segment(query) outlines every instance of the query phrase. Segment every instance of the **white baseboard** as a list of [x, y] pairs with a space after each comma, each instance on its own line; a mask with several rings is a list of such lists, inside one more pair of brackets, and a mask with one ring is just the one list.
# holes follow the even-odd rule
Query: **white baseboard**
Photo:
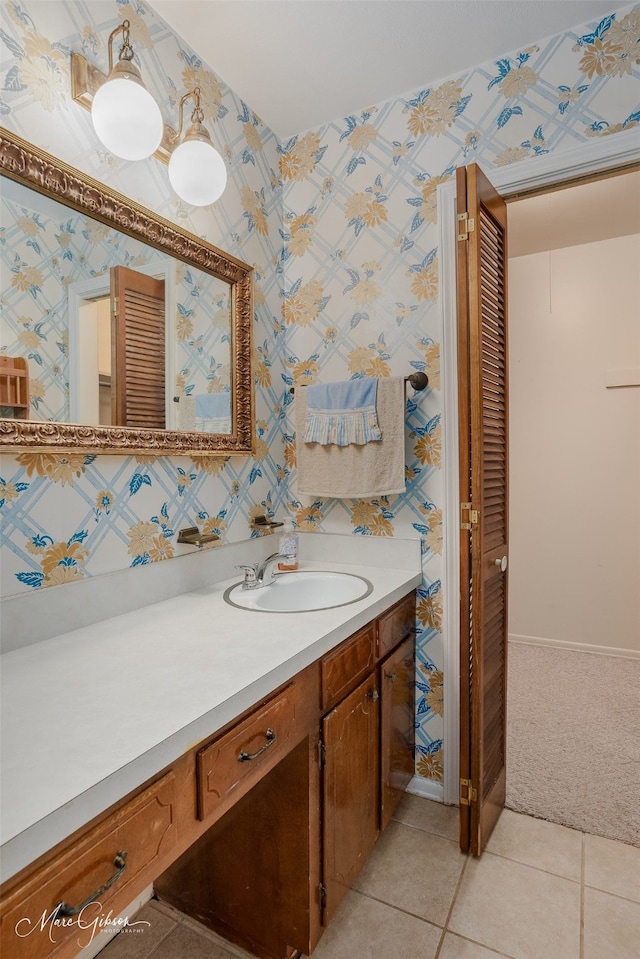
[[590, 653], [601, 655], [607, 655], [626, 658], [640, 659], [640, 651], [630, 649], [584, 644], [548, 638], [521, 635], [517, 634], [509, 634], [509, 643], [518, 643], [570, 649]]
[[407, 787], [407, 792], [415, 795], [442, 803], [444, 802], [444, 788], [443, 784], [428, 780], [420, 776], [414, 776]]

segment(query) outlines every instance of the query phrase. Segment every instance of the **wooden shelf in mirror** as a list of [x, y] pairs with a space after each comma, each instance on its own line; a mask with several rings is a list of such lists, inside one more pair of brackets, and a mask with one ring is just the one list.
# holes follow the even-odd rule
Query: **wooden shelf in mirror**
[[23, 420], [28, 417], [30, 405], [29, 398], [29, 383], [28, 364], [26, 358], [0, 355], [0, 408], [5, 407], [12, 408], [14, 418]]

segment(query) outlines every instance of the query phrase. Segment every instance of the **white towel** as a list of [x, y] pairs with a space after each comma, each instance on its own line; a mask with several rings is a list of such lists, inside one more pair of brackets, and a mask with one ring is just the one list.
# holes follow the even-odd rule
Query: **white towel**
[[195, 394], [195, 414], [197, 418], [206, 419], [217, 419], [229, 415], [231, 400], [231, 395], [229, 391], [225, 391], [217, 393]]
[[231, 394], [228, 390], [218, 393], [195, 394], [195, 430], [210, 433], [227, 433], [231, 432], [230, 410], [231, 406]]
[[405, 386], [402, 376], [378, 379], [377, 412], [382, 438], [380, 442], [346, 446], [328, 446], [304, 443], [302, 439], [305, 431], [306, 407], [305, 388], [297, 388], [295, 395], [295, 408], [298, 494], [330, 498], [367, 499], [379, 496], [403, 493], [405, 489]]
[[186, 431], [195, 431], [195, 397], [189, 393], [179, 397], [177, 424], [179, 430]]
[[[178, 430], [214, 433], [231, 433], [231, 419], [229, 413], [231, 402], [231, 395], [228, 391], [220, 394], [191, 394], [180, 397], [178, 409]], [[220, 416], [213, 415], [219, 408]], [[208, 401], [208, 396], [214, 397], [214, 401]], [[207, 416], [208, 411], [212, 416]], [[205, 397], [203, 401], [200, 397]]]

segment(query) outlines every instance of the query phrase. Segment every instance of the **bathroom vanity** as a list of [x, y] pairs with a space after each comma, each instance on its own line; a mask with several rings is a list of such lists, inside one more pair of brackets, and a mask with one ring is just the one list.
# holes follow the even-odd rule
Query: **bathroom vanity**
[[[223, 601], [224, 592], [239, 576], [223, 579], [247, 543], [215, 551], [203, 576], [218, 576], [212, 584], [5, 653], [2, 668], [11, 720], [3, 751], [5, 777], [1, 949], [14, 959], [70, 959], [152, 886], [157, 895], [253, 953], [275, 959], [311, 952], [364, 863], [413, 774], [415, 587], [420, 584], [419, 542], [380, 544], [348, 542], [359, 538], [313, 534], [303, 539], [306, 568], [342, 570], [366, 577], [374, 587], [367, 597], [349, 605], [308, 613], [266, 613], [234, 608]], [[328, 563], [329, 554], [352, 562]], [[250, 545], [266, 554], [267, 544]]]

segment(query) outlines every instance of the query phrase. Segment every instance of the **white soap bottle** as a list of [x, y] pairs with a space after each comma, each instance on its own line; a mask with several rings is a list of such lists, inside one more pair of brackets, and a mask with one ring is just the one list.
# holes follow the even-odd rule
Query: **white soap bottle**
[[299, 538], [297, 533], [294, 529], [292, 517], [286, 517], [284, 521], [283, 532], [279, 540], [279, 553], [287, 555], [288, 561], [282, 560], [277, 564], [280, 571], [292, 571], [298, 569], [298, 552]]

